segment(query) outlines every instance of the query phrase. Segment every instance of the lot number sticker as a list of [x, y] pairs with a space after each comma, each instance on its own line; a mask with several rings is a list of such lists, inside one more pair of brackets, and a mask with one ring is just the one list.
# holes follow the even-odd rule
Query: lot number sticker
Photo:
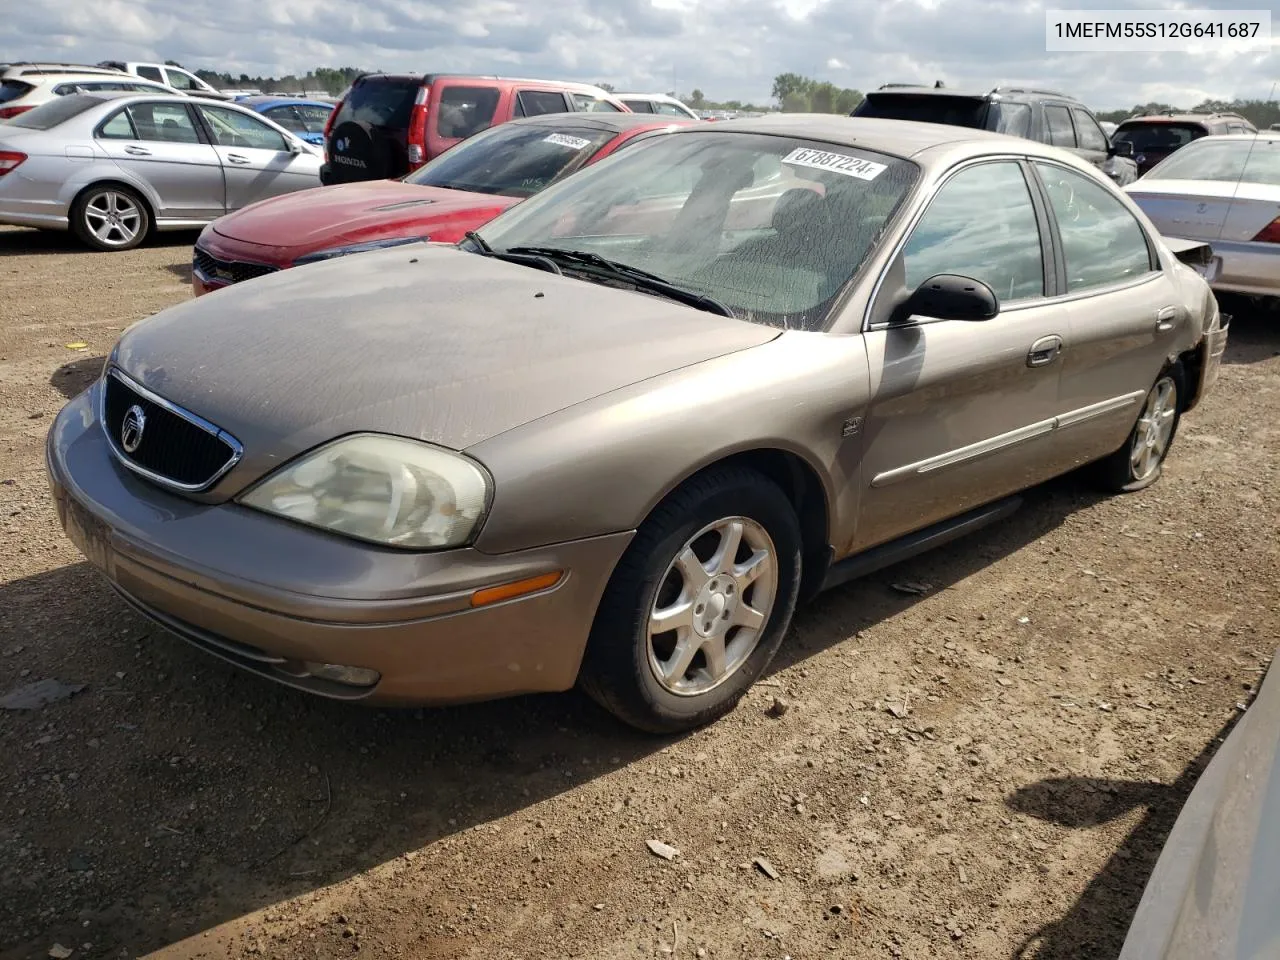
[[846, 175], [869, 181], [874, 179], [887, 169], [886, 165], [842, 154], [831, 153], [807, 148], [798, 148], [782, 159], [783, 163], [829, 171]]
[[580, 138], [558, 133], [554, 133], [545, 138], [545, 142], [567, 147], [576, 150], [580, 150], [590, 145], [591, 141], [587, 139]]

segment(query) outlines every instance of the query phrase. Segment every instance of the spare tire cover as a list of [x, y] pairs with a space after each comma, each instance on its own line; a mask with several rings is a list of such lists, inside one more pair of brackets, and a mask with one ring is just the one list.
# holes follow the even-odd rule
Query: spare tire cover
[[392, 176], [389, 153], [384, 140], [359, 123], [352, 121], [341, 123], [333, 132], [330, 141], [330, 181], [336, 183], [384, 179]]

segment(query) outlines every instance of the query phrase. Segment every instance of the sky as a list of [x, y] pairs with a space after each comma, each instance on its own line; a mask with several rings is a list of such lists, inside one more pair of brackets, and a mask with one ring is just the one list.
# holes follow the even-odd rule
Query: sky
[[[1205, 99], [1267, 99], [1280, 72], [1280, 51], [1176, 53], [1046, 53], [1043, 6], [999, 0], [557, 0], [556, 4], [489, 0], [228, 0], [195, 4], [166, 0], [12, 0], [0, 20], [0, 61], [51, 59], [93, 63], [102, 60], [175, 60], [186, 66], [254, 76], [302, 74], [314, 66], [347, 66], [386, 71], [487, 73], [610, 83], [621, 91], [702, 91], [708, 99], [768, 103], [774, 75], [794, 72], [865, 91], [886, 82], [944, 82], [947, 87], [988, 89], [997, 85], [1034, 85], [1068, 92], [1100, 111], [1159, 101], [1189, 107]], [[1156, 9], [1265, 8], [1258, 0], [1203, 0], [1195, 5], [1165, 3]], [[1103, 0], [1092, 8], [1151, 7]]]

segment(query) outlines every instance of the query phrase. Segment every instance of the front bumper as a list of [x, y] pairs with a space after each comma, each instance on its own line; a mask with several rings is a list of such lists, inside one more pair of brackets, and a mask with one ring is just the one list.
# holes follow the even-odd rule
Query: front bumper
[[[59, 519], [69, 537], [130, 604], [177, 635], [228, 661], [279, 682], [328, 697], [384, 704], [434, 705], [481, 700], [533, 692], [566, 690], [574, 684], [600, 595], [632, 533], [621, 533], [495, 556], [469, 548], [431, 554], [385, 549], [312, 530], [233, 504], [199, 504], [168, 493], [129, 472], [115, 460], [96, 416], [96, 385], [63, 407], [51, 428], [46, 447], [47, 471]], [[473, 608], [474, 591], [556, 571], [565, 573], [554, 586], [511, 600]], [[308, 674], [307, 662], [353, 666], [377, 671], [381, 678], [371, 687], [354, 687]]]
[[287, 268], [292, 265], [292, 250], [225, 238], [209, 227], [202, 232], [193, 250], [191, 282], [193, 295], [197, 297], [239, 282]]

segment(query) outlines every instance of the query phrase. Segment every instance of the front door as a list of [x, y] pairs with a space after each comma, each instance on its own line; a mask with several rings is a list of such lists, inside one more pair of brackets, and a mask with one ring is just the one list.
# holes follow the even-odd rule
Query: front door
[[[963, 167], [943, 183], [891, 266], [873, 308], [866, 339], [872, 382], [872, 398], [864, 423], [863, 492], [857, 532], [847, 551], [866, 549], [1047, 479], [1061, 368], [1060, 350], [1068, 328], [1065, 308], [1046, 299], [1046, 265], [1053, 261], [1046, 216], [1029, 186], [1030, 169], [1013, 159], [981, 162]], [[886, 321], [893, 303], [931, 277], [945, 272], [981, 280], [993, 289], [1002, 307], [994, 319], [977, 322], [914, 317], [894, 326]]]
[[204, 117], [223, 168], [226, 186], [226, 204], [229, 212], [263, 199], [319, 185], [316, 159], [311, 156], [293, 153], [285, 137], [263, 121], [242, 111], [218, 105], [201, 104], [198, 109]]
[[167, 95], [163, 100], [134, 103], [110, 116], [95, 133], [97, 145], [119, 166], [150, 186], [157, 201], [156, 217], [161, 220], [186, 220], [201, 222], [217, 218], [225, 212], [225, 191], [220, 161], [214, 147], [202, 141], [191, 106]]

